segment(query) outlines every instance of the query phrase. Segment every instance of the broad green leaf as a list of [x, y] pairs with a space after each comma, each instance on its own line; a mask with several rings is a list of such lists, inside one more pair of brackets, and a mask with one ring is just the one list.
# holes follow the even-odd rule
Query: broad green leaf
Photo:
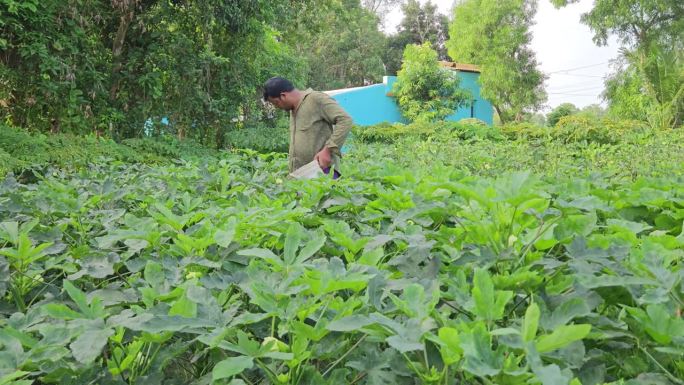
[[291, 265], [295, 263], [296, 253], [299, 247], [303, 233], [303, 228], [297, 223], [292, 223], [289, 228], [285, 238], [284, 251], [284, 261], [286, 265]]
[[172, 306], [169, 311], [169, 316], [173, 316], [178, 315], [187, 318], [193, 318], [197, 316], [197, 304], [186, 297], [188, 295], [184, 295], [176, 301]]
[[684, 319], [670, 314], [665, 306], [661, 304], [647, 306], [646, 312], [638, 308], [627, 308], [627, 310], [633, 318], [637, 319], [646, 332], [657, 342], [665, 345], [669, 345], [675, 337], [684, 337]]
[[18, 222], [14, 221], [4, 222], [0, 223], [0, 238], [12, 243], [16, 244], [19, 238], [19, 227]]
[[0, 378], [0, 385], [29, 385], [33, 383], [33, 381], [25, 380], [17, 380], [25, 376], [31, 373], [29, 372], [21, 371], [17, 370], [6, 375]]
[[325, 244], [326, 238], [323, 234], [317, 234], [314, 238], [309, 241], [300, 251], [296, 259], [296, 263], [302, 263], [306, 261], [310, 258], [317, 252], [321, 249], [321, 247]]
[[603, 275], [599, 276], [583, 274], [578, 274], [576, 277], [577, 282], [586, 288], [591, 289], [602, 287], [620, 286], [643, 285], [658, 285], [658, 282], [652, 279], [632, 276], [633, 277], [627, 276]]
[[531, 303], [528, 307], [526, 311], [521, 332], [522, 336], [524, 342], [528, 342], [534, 340], [537, 332], [540, 316], [540, 311], [539, 306], [535, 303]]
[[225, 248], [229, 246], [232, 242], [234, 238], [236, 230], [236, 219], [233, 217], [231, 217], [226, 224], [224, 228], [217, 231], [214, 236], [214, 241], [220, 246]]
[[367, 317], [362, 315], [352, 315], [331, 322], [326, 328], [331, 331], [347, 332], [357, 330], [370, 324], [375, 323]]
[[261, 258], [274, 265], [279, 267], [283, 267], [283, 261], [276, 255], [270, 250], [261, 248], [255, 248], [251, 249], [245, 249], [238, 252], [239, 255], [250, 257], [254, 257]]
[[473, 312], [479, 317], [485, 320], [492, 321], [502, 319], [506, 305], [513, 296], [513, 291], [495, 291], [491, 277], [487, 270], [478, 268], [475, 272], [473, 284], [472, 294], [474, 302], [474, 308]]
[[389, 345], [401, 353], [405, 353], [410, 351], [423, 350], [424, 348], [424, 344], [420, 342], [417, 336], [394, 335], [387, 338], [386, 341]]
[[77, 288], [68, 280], [63, 280], [63, 286], [66, 291], [71, 298], [76, 304], [80, 310], [83, 315], [87, 318], [92, 318], [93, 315], [87, 301], [86, 295]]
[[163, 283], [165, 279], [165, 275], [164, 274], [162, 265], [154, 261], [148, 260], [144, 270], [144, 277], [147, 282], [153, 287], [157, 287]]
[[566, 324], [574, 318], [581, 317], [589, 314], [591, 311], [586, 299], [582, 298], [573, 298], [559, 305], [548, 317], [543, 318], [541, 323], [543, 328], [547, 330], [554, 330], [561, 326]]
[[575, 341], [581, 340], [588, 335], [591, 330], [591, 325], [587, 324], [581, 324], [577, 325], [565, 325], [560, 327], [548, 335], [540, 336], [536, 341], [536, 349], [541, 353], [549, 352], [563, 347]]
[[479, 323], [469, 332], [460, 333], [460, 346], [463, 351], [465, 360], [463, 367], [465, 370], [477, 376], [494, 376], [500, 373], [503, 368], [504, 357], [502, 352], [491, 350], [491, 339], [483, 323]]
[[607, 225], [611, 228], [620, 228], [625, 229], [632, 233], [637, 234], [652, 228], [650, 225], [643, 223], [636, 222], [625, 220], [611, 218], [607, 220]]
[[3, 332], [21, 342], [22, 345], [29, 348], [33, 348], [40, 342], [29, 335], [13, 328], [13, 327], [9, 326], [5, 326]]
[[84, 364], [88, 364], [94, 361], [98, 357], [101, 352], [103, 347], [107, 344], [108, 338], [114, 334], [114, 329], [102, 329], [100, 330], [87, 330], [80, 335], [76, 340], [69, 345], [73, 355], [76, 360]]
[[458, 331], [456, 329], [448, 327], [441, 327], [438, 332], [438, 338], [442, 345], [439, 348], [443, 360], [446, 365], [450, 365], [459, 361], [463, 351], [460, 346], [460, 340]]
[[44, 308], [49, 316], [59, 319], [66, 319], [64, 320], [84, 318], [84, 315], [73, 310], [64, 304], [58, 303], [45, 304]]
[[212, 371], [212, 380], [214, 381], [225, 378], [229, 378], [239, 374], [245, 370], [253, 368], [253, 361], [251, 357], [243, 356], [234, 357], [228, 358], [217, 363], [214, 367]]

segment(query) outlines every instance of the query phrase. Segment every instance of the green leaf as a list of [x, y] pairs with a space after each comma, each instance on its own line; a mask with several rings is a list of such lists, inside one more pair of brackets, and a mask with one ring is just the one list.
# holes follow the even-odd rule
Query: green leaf
[[544, 318], [541, 323], [543, 328], [547, 330], [554, 330], [561, 326], [566, 324], [574, 318], [585, 316], [592, 312], [585, 298], [572, 298], [556, 308], [550, 316]]
[[296, 263], [302, 263], [306, 261], [310, 258], [317, 252], [321, 249], [321, 247], [325, 244], [326, 238], [323, 234], [319, 234], [312, 239], [300, 250], [299, 254], [296, 259]]
[[536, 341], [536, 349], [541, 353], [549, 352], [566, 346], [575, 341], [581, 340], [589, 334], [591, 330], [591, 325], [587, 324], [581, 324], [577, 325], [565, 325], [560, 327], [550, 334], [541, 336]]
[[94, 318], [87, 300], [86, 295], [77, 288], [68, 280], [63, 280], [63, 286], [66, 291], [71, 298], [76, 304], [80, 310], [83, 315], [87, 318]]
[[460, 346], [463, 351], [465, 359], [463, 369], [477, 376], [494, 376], [500, 373], [503, 368], [503, 364], [504, 358], [501, 352], [492, 350], [490, 336], [482, 323], [478, 323], [470, 333], [462, 333], [460, 336], [461, 341]]
[[325, 327], [331, 331], [347, 332], [357, 330], [370, 324], [375, 323], [367, 317], [362, 315], [352, 315], [333, 321]]
[[231, 217], [226, 224], [225, 228], [217, 231], [214, 236], [214, 241], [220, 246], [225, 248], [229, 246], [232, 242], [234, 238], [236, 230], [236, 219], [233, 217]]
[[102, 350], [103, 347], [107, 344], [108, 338], [114, 334], [114, 329], [101, 329], [99, 330], [87, 330], [84, 332], [72, 343], [69, 346], [75, 359], [84, 364], [88, 364], [94, 361], [98, 356]]
[[521, 333], [524, 342], [532, 341], [535, 337], [537, 332], [540, 316], [540, 311], [539, 306], [535, 303], [531, 303], [528, 307], [526, 311]]
[[448, 327], [441, 327], [438, 332], [438, 338], [441, 343], [440, 349], [440, 353], [445, 364], [450, 365], [459, 361], [463, 351], [460, 346], [460, 340], [458, 331], [456, 329]]
[[181, 298], [176, 301], [169, 311], [169, 316], [174, 316], [176, 315], [187, 318], [195, 318], [197, 315], [197, 304], [186, 297], [188, 296], [184, 294]]
[[292, 265], [295, 261], [297, 249], [298, 249], [301, 241], [303, 230], [301, 226], [297, 223], [290, 224], [290, 226], [286, 235], [284, 249], [284, 261], [286, 265]]
[[420, 342], [418, 338], [413, 335], [409, 336], [405, 335], [394, 335], [387, 338], [386, 341], [389, 345], [401, 353], [405, 353], [410, 351], [423, 350], [424, 344]]
[[73, 310], [64, 304], [58, 303], [51, 303], [47, 304], [43, 307], [49, 316], [59, 319], [63, 319], [67, 320], [74, 319], [84, 318], [84, 315]]
[[4, 376], [0, 377], [0, 385], [29, 385], [33, 383], [33, 381], [26, 380], [22, 381], [16, 381], [20, 378], [30, 374], [30, 372], [21, 371], [17, 370], [8, 374]]
[[270, 250], [261, 248], [254, 248], [252, 249], [247, 249], [239, 251], [237, 254], [249, 257], [254, 257], [261, 258], [274, 265], [282, 268], [284, 266], [282, 260]]
[[144, 270], [144, 277], [147, 282], [153, 287], [157, 287], [163, 283], [165, 279], [165, 275], [164, 274], [162, 265], [152, 260], [148, 260]]
[[479, 268], [475, 270], [472, 293], [475, 306], [473, 312], [478, 316], [485, 320], [492, 321], [502, 319], [506, 305], [513, 296], [513, 291], [495, 291], [491, 277], [487, 270]]
[[215, 381], [220, 379], [227, 378], [237, 375], [241, 373], [245, 370], [253, 368], [253, 361], [251, 357], [243, 356], [239, 356], [237, 357], [232, 357], [221, 361], [217, 363], [214, 367], [212, 371], [212, 380]]

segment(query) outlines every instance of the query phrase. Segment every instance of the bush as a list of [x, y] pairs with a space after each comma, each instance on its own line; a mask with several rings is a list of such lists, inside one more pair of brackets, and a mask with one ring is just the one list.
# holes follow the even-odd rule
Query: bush
[[129, 163], [162, 163], [172, 159], [213, 156], [217, 153], [190, 140], [181, 142], [173, 137], [134, 139], [125, 140], [121, 145], [110, 139], [92, 136], [78, 136], [70, 134], [56, 134], [52, 135], [32, 134], [22, 129], [6, 126], [0, 126], [0, 178], [11, 171], [20, 172], [26, 169], [40, 169], [50, 166], [54, 166], [62, 168], [81, 168], [100, 158], [104, 158]]
[[555, 128], [550, 131], [553, 138], [565, 143], [576, 142], [590, 142], [604, 144], [615, 144], [621, 141], [626, 135], [638, 132], [648, 131], [648, 127], [643, 122], [628, 120], [598, 119], [593, 119], [589, 117], [580, 115], [573, 115], [560, 118]]
[[509, 123], [501, 127], [501, 133], [510, 140], [527, 139], [545, 139], [557, 141], [564, 143], [581, 143], [614, 144], [633, 138], [635, 134], [646, 134], [651, 132], [646, 123], [632, 120], [621, 120], [605, 118], [599, 119], [582, 113], [559, 118], [555, 127], [543, 127], [529, 122]]
[[460, 122], [446, 121], [433, 122], [435, 123], [421, 122], [416, 122], [408, 124], [396, 123], [395, 124], [385, 122], [374, 125], [354, 128], [354, 136], [363, 142], [370, 143], [376, 142], [387, 143], [392, 143], [401, 138], [408, 138], [413, 137], [417, 139], [424, 139], [431, 137], [447, 140], [454, 138], [463, 140], [482, 139], [498, 140], [503, 138], [500, 132], [496, 127], [484, 125], [478, 122], [458, 121]]
[[289, 143], [289, 128], [285, 120], [281, 120], [274, 126], [262, 123], [258, 123], [252, 126], [242, 128], [238, 128], [228, 131], [226, 135], [226, 146], [233, 149], [252, 149], [261, 153], [280, 152], [288, 153]]
[[402, 115], [410, 121], [436, 122], [448, 116], [472, 96], [466, 91], [459, 88], [459, 78], [450, 70], [440, 67], [437, 52], [432, 49], [428, 42], [422, 45], [408, 44], [404, 51], [402, 67], [397, 76], [397, 81], [393, 88]]

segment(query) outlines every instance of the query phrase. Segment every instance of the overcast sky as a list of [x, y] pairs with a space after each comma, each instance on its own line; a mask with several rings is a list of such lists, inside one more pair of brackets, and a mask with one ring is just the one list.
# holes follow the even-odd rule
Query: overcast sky
[[[535, 51], [542, 71], [550, 76], [546, 82], [546, 89], [548, 93], [547, 110], [565, 102], [571, 102], [580, 108], [595, 103], [601, 103], [600, 95], [603, 90], [603, 77], [610, 73], [609, 61], [618, 56], [618, 44], [612, 39], [606, 47], [597, 47], [592, 40], [592, 34], [587, 26], [580, 23], [580, 15], [592, 8], [593, 0], [584, 0], [560, 9], [555, 9], [548, 0], [540, 0], [535, 24], [532, 28], [533, 36], [532, 47]], [[391, 33], [395, 30], [402, 17], [401, 9], [396, 9], [387, 16], [386, 23], [386, 30]], [[452, 16], [450, 11], [454, 0], [433, 0], [442, 13]], [[427, 0], [418, 0], [423, 4]]]

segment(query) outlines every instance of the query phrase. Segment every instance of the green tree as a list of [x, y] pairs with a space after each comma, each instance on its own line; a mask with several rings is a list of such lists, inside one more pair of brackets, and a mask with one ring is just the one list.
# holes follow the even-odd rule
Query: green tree
[[561, 118], [566, 116], [573, 115], [579, 112], [579, 110], [574, 104], [570, 103], [562, 103], [551, 111], [551, 112], [546, 115], [547, 122], [549, 126], [554, 127]]
[[[610, 91], [606, 93], [612, 107], [616, 107], [616, 103], [633, 102], [642, 97], [638, 93], [644, 93], [649, 100], [647, 118], [653, 126], [663, 127], [680, 125], [684, 118], [684, 60], [682, 52], [684, 48], [684, 2], [677, 0], [596, 0], [592, 10], [582, 16], [582, 22], [588, 25], [594, 33], [594, 41], [599, 45], [605, 45], [611, 35], [618, 38], [623, 47], [624, 57], [628, 63], [619, 70], [629, 72], [630, 81], [626, 82], [623, 76], [616, 74], [609, 85]], [[556, 6], [562, 6], [577, 0], [552, 0]], [[615, 88], [622, 84], [630, 86], [620, 92]], [[626, 98], [625, 92], [635, 91], [631, 98]], [[611, 102], [610, 98], [618, 95], [618, 99]], [[633, 88], [637, 83], [641, 85], [637, 88]], [[637, 75], [640, 79], [632, 79]], [[632, 66], [636, 71], [629, 70]], [[620, 109], [630, 109], [626, 106]]]
[[354, 86], [360, 86], [380, 81], [384, 73], [382, 58], [387, 39], [381, 31], [378, 17], [371, 11], [361, 6], [360, 0], [343, 0], [341, 1], [322, 1], [317, 3], [317, 7], [302, 12], [292, 24], [297, 26], [295, 30], [283, 34], [287, 45], [293, 48], [294, 52], [303, 58], [307, 66], [305, 78], [302, 85], [317, 89], [326, 90]]
[[[242, 0], [219, 2], [211, 0], [184, 1], [132, 0], [30, 0], [26, 1], [0, 0], [0, 104], [6, 119], [16, 125], [43, 131], [67, 131], [81, 134], [94, 131], [119, 139], [161, 132], [194, 137], [208, 144], [221, 144], [224, 131], [233, 118], [250, 115], [250, 106], [256, 106], [257, 90], [265, 78], [276, 72], [294, 79], [302, 79], [303, 65], [289, 46], [280, 41], [280, 33], [290, 26], [282, 21], [296, 17], [302, 9], [311, 9], [314, 0], [297, 0], [286, 2]], [[157, 119], [167, 116], [171, 126], [149, 131], [146, 122], [151, 118]]]
[[435, 121], [443, 119], [454, 112], [469, 99], [468, 93], [459, 88], [459, 80], [457, 75], [452, 71], [444, 68], [439, 65], [437, 54], [427, 42], [422, 45], [409, 44], [405, 49], [403, 63], [393, 90], [403, 115], [409, 120], [422, 122], [429, 121]]
[[409, 0], [401, 6], [403, 17], [397, 28], [397, 33], [388, 37], [387, 48], [384, 58], [387, 73], [393, 75], [397, 73], [401, 66], [401, 61], [405, 47], [410, 44], [416, 44], [421, 45], [425, 43], [430, 43], [432, 47], [438, 54], [439, 60], [448, 60], [446, 44], [449, 38], [449, 21], [446, 15], [439, 13], [436, 5], [429, 1], [422, 5], [416, 0]]
[[502, 122], [524, 119], [525, 113], [537, 110], [547, 98], [543, 86], [545, 75], [538, 69], [535, 54], [529, 46], [531, 39], [530, 27], [536, 12], [536, 2], [529, 0], [465, 0], [455, 7], [454, 19], [450, 27], [450, 38], [447, 44], [450, 56], [457, 61], [479, 65], [481, 70], [480, 80], [482, 96], [491, 101]]

